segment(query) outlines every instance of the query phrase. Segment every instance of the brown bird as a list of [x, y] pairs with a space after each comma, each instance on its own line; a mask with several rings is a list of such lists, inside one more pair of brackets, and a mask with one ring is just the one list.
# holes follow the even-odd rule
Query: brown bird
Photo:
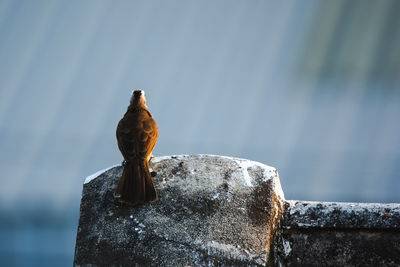
[[114, 196], [120, 202], [134, 206], [138, 204], [150, 202], [157, 200], [157, 194], [153, 184], [149, 168], [149, 161], [151, 157], [151, 153], [156, 144], [158, 136], [158, 126], [147, 108], [145, 94], [144, 90], [135, 90], [132, 94], [130, 103], [124, 116], [119, 122], [116, 131], [116, 135], [119, 149], [124, 157], [124, 169], [121, 178], [115, 191]]

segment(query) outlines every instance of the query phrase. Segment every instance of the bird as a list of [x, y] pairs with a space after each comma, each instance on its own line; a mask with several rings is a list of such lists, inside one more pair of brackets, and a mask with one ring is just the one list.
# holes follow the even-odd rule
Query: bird
[[132, 206], [156, 201], [158, 197], [152, 179], [149, 169], [149, 162], [152, 156], [151, 152], [155, 148], [159, 133], [157, 124], [147, 107], [145, 94], [144, 90], [134, 90], [131, 96], [130, 103], [125, 114], [118, 124], [116, 131], [116, 136], [119, 149], [124, 159], [122, 164], [124, 168], [120, 179], [113, 195], [120, 202]]

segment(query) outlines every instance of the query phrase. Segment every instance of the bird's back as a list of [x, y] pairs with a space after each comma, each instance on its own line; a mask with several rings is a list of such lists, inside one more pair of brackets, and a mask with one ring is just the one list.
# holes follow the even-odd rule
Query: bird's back
[[128, 110], [118, 124], [116, 133], [119, 147], [126, 161], [127, 160], [134, 158], [146, 159], [154, 147], [158, 137], [158, 126], [148, 110], [142, 108], [140, 109]]

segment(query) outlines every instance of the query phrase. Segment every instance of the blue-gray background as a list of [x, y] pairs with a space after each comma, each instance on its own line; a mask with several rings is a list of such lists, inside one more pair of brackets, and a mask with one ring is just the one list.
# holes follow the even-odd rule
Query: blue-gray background
[[82, 185], [85, 176], [121, 161], [115, 138], [115, 126], [126, 110], [132, 88], [146, 89], [150, 109], [159, 124], [160, 135], [154, 155], [209, 153], [247, 158], [277, 167], [286, 199], [338, 201], [400, 202], [400, 15], [400, 1], [392, 0], [372, 1], [261, 1], [255, 0], [211, 1], [41, 1], [0, 0], [0, 266], [68, 266], [72, 264]]

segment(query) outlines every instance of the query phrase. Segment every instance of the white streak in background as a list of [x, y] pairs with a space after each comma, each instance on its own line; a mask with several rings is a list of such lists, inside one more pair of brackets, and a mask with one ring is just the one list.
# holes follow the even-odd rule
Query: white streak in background
[[[193, 43], [188, 38], [192, 33], [198, 19], [201, 15], [203, 3], [200, 1], [184, 1], [178, 4], [178, 12], [170, 13], [163, 9], [159, 15], [166, 18], [171, 23], [170, 27], [175, 30], [167, 32], [169, 37], [163, 45], [162, 48], [167, 50], [169, 52], [163, 55], [163, 60], [161, 60], [155, 64], [156, 69], [153, 71], [158, 73], [158, 79], [152, 80], [153, 88], [144, 88], [147, 89], [152, 89], [168, 87], [169, 84], [174, 84], [178, 76], [181, 77], [182, 73], [176, 71], [186, 56], [181, 47], [192, 47], [199, 44], [197, 42]], [[153, 112], [154, 107], [162, 107], [166, 104], [165, 99], [170, 94], [170, 90], [158, 90], [156, 94], [151, 94], [151, 103], [150, 108]], [[165, 31], [156, 26], [155, 32], [161, 32], [157, 35], [163, 36]], [[161, 109], [160, 117], [168, 114], [164, 114], [170, 109]], [[168, 10], [174, 6], [168, 5]]]
[[[203, 75], [208, 79], [201, 79], [195, 86], [198, 88], [207, 88], [214, 93], [203, 93], [202, 90], [195, 90], [193, 96], [196, 100], [192, 106], [190, 120], [197, 123], [191, 123], [186, 126], [186, 134], [182, 136], [183, 143], [191, 143], [194, 136], [202, 146], [204, 144], [199, 140], [210, 140], [214, 139], [213, 132], [203, 130], [204, 125], [210, 125], [210, 118], [208, 109], [204, 109], [204, 103], [206, 103], [218, 112], [224, 112], [224, 108], [216, 101], [221, 99], [219, 94], [224, 90], [216, 90], [219, 84], [225, 84], [223, 73], [226, 71], [226, 62], [230, 62], [231, 58], [236, 58], [237, 54], [234, 44], [240, 43], [243, 33], [241, 30], [247, 22], [246, 18], [249, 12], [248, 7], [245, 2], [237, 1], [233, 4], [226, 5], [222, 2], [216, 1], [221, 6], [218, 8], [223, 8], [224, 17], [218, 16], [211, 16], [205, 20], [202, 25], [210, 34], [208, 44], [199, 48], [203, 50], [203, 54], [201, 62], [205, 60], [214, 63], [208, 65], [204, 70]], [[179, 111], [181, 107], [174, 105], [175, 113]], [[203, 7], [200, 14], [208, 16]], [[228, 89], [228, 96], [233, 92]]]
[[[345, 62], [350, 58], [357, 58], [358, 66], [362, 66], [357, 71], [358, 78], [344, 83], [347, 88], [351, 88], [332, 101], [330, 105], [335, 107], [323, 112], [324, 119], [327, 123], [321, 127], [325, 131], [324, 138], [330, 142], [324, 142], [322, 146], [319, 142], [313, 142], [324, 149], [324, 154], [319, 163], [317, 168], [312, 168], [309, 173], [310, 179], [309, 184], [317, 185], [309, 188], [309, 196], [314, 199], [323, 199], [332, 192], [332, 188], [338, 188], [342, 194], [351, 194], [353, 186], [349, 185], [344, 188], [339, 187], [336, 179], [331, 178], [340, 176], [343, 163], [343, 154], [355, 149], [354, 148], [361, 138], [357, 141], [353, 140], [354, 132], [366, 126], [357, 127], [357, 124], [362, 125], [362, 120], [359, 116], [359, 111], [361, 106], [363, 110], [363, 117], [377, 106], [386, 107], [379, 102], [379, 98], [374, 98], [374, 101], [369, 101], [370, 105], [362, 107], [365, 91], [365, 82], [371, 74], [367, 70], [371, 65], [375, 64], [374, 57], [370, 56], [376, 49], [380, 42], [379, 38], [376, 38], [389, 9], [389, 5], [379, 4], [375, 6], [373, 15], [363, 19], [365, 15], [358, 9], [354, 16], [358, 18], [357, 20], [352, 20], [348, 27], [348, 32], [359, 32], [366, 27], [375, 34], [365, 35], [365, 40], [371, 40], [360, 43], [358, 41], [359, 37], [350, 36], [348, 39], [348, 45], [352, 44], [358, 48], [354, 49], [344, 49], [342, 53], [339, 53], [338, 62]], [[373, 192], [379, 192], [378, 187], [384, 183], [367, 186], [368, 181], [380, 181], [374, 179], [378, 175], [368, 169], [376, 165], [374, 160], [365, 166], [366, 171], [362, 173], [363, 178], [363, 182], [358, 188], [358, 192], [362, 192], [366, 188], [374, 188]], [[373, 154], [377, 155], [374, 148], [374, 143], [366, 144], [361, 144], [362, 147], [368, 147], [368, 155]], [[336, 84], [325, 83], [325, 87], [331, 86], [330, 90], [335, 90]], [[383, 120], [375, 122], [377, 124], [384, 125]], [[322, 179], [328, 173], [332, 174], [328, 178]], [[378, 138], [375, 143], [376, 144], [384, 138]], [[364, 195], [371, 195], [371, 192], [365, 192]], [[377, 113], [371, 112], [377, 116], [381, 116]], [[384, 114], [383, 107], [381, 113]], [[372, 121], [375, 121], [372, 116], [371, 117]], [[326, 63], [320, 62], [321, 65]], [[356, 52], [355, 55], [350, 54]]]
[[12, 0], [4, 0], [0, 1], [0, 27], [2, 27], [2, 25], [7, 17], [8, 12], [9, 14], [9, 9], [11, 5], [14, 1]]
[[[18, 19], [12, 18], [9, 25], [2, 32], [0, 47], [0, 62], [6, 62], [7, 67], [1, 66], [0, 71], [0, 128], [5, 127], [9, 130], [14, 130], [22, 125], [26, 126], [27, 120], [24, 121], [19, 118], [14, 118], [11, 121], [6, 117], [12, 104], [16, 103], [15, 99], [24, 80], [29, 73], [30, 67], [42, 41], [45, 37], [52, 20], [55, 18], [55, 10], [59, 4], [56, 0], [44, 6], [34, 7], [36, 3], [24, 5], [19, 11], [19, 15], [27, 19], [31, 19], [28, 32], [26, 25]], [[28, 145], [24, 146], [23, 153], [19, 153], [18, 157], [11, 166], [2, 166], [6, 173], [12, 173], [12, 179], [9, 184], [0, 191], [0, 198], [2, 203], [7, 204], [17, 200], [21, 194], [25, 195], [24, 191], [29, 191], [23, 188], [26, 178], [29, 174], [28, 169], [34, 158], [36, 153], [40, 147], [41, 141], [41, 136], [37, 134], [30, 134], [30, 139]], [[21, 142], [15, 142], [17, 148]], [[20, 95], [18, 103], [23, 99]]]
[[33, 7], [38, 3], [28, 2], [19, 11], [21, 16], [29, 20], [29, 30], [26, 30], [26, 25], [19, 19], [14, 19], [11, 24], [7, 26], [8, 31], [2, 32], [0, 48], [0, 61], [7, 62], [7, 68], [2, 68], [3, 73], [0, 73], [0, 87], [8, 90], [0, 90], [0, 126], [5, 123], [6, 118], [4, 118], [10, 106], [15, 103], [15, 99], [24, 80], [29, 75], [30, 67], [34, 64], [33, 60], [48, 32], [49, 27], [53, 24], [50, 22], [55, 20], [56, 11], [59, 1], [52, 1], [44, 5], [39, 5], [39, 7]]
[[115, 167], [120, 166], [120, 164], [117, 164], [112, 166], [99, 171], [87, 177], [86, 178], [84, 182], [84, 184], [86, 184], [92, 181], [92, 180], [96, 178], [105, 172]]
[[[240, 109], [235, 110], [234, 116], [236, 120], [241, 122], [242, 126], [234, 130], [231, 135], [227, 136], [229, 143], [236, 143], [241, 145], [241, 150], [247, 146], [247, 142], [254, 144], [258, 144], [258, 138], [253, 138], [249, 140], [248, 136], [253, 134], [254, 126], [259, 125], [259, 116], [248, 116], [248, 113], [256, 114], [264, 111], [272, 114], [281, 108], [282, 102], [278, 101], [280, 95], [284, 94], [284, 90], [276, 90], [274, 94], [270, 93], [277, 85], [276, 82], [277, 77], [276, 72], [277, 66], [281, 64], [288, 64], [282, 59], [286, 58], [284, 54], [290, 53], [285, 49], [285, 44], [281, 43], [286, 41], [285, 36], [288, 32], [292, 23], [291, 19], [295, 16], [293, 9], [297, 9], [296, 2], [290, 1], [274, 6], [273, 11], [268, 14], [266, 20], [264, 27], [271, 34], [267, 36], [265, 35], [258, 36], [253, 38], [259, 38], [258, 45], [253, 48], [258, 50], [264, 60], [256, 61], [252, 64], [257, 64], [253, 71], [247, 86], [254, 89], [248, 91], [243, 95], [241, 105], [245, 106], [250, 111], [244, 112]], [[281, 122], [279, 119], [272, 117], [268, 120], [274, 120]], [[268, 104], [265, 103], [265, 99], [268, 99]], [[266, 12], [265, 10], [260, 12]]]
[[[92, 11], [87, 15], [85, 24], [77, 30], [79, 22], [71, 23], [71, 27], [65, 28], [65, 33], [59, 35], [59, 40], [64, 40], [68, 37], [73, 38], [80, 32], [81, 38], [79, 38], [73, 43], [68, 46], [60, 43], [59, 41], [55, 44], [49, 46], [50, 51], [53, 51], [55, 45], [60, 45], [59, 50], [68, 53], [63, 62], [63, 75], [55, 79], [48, 79], [51, 86], [47, 87], [47, 92], [43, 94], [52, 100], [46, 102], [45, 106], [39, 109], [32, 115], [35, 119], [35, 125], [31, 128], [39, 128], [49, 132], [52, 129], [60, 129], [59, 118], [66, 96], [82, 70], [84, 63], [85, 56], [91, 48], [91, 43], [96, 35], [98, 28], [102, 26], [99, 23], [107, 12], [109, 4], [105, 3], [98, 4], [94, 7], [75, 3], [65, 3], [66, 8], [65, 12], [73, 13], [73, 7], [80, 6], [80, 11], [74, 13], [78, 16], [84, 16], [88, 10]], [[95, 139], [95, 134], [92, 133], [88, 139], [86, 133], [81, 134], [82, 142], [79, 149], [84, 152], [77, 152], [70, 160], [69, 165], [71, 173], [77, 173], [82, 166], [85, 158], [88, 154], [92, 145], [91, 141]], [[72, 180], [68, 179], [63, 182], [63, 186], [65, 190], [62, 190], [58, 193], [57, 200], [61, 205], [67, 203], [70, 193], [67, 192], [72, 190], [74, 184]], [[91, 116], [92, 120], [85, 124], [90, 130], [100, 132], [95, 122], [102, 119], [95, 116]], [[100, 112], [105, 109], [101, 106], [100, 97], [97, 101], [98, 117], [104, 118]], [[48, 68], [55, 63], [51, 60], [40, 64], [38, 66]], [[42, 139], [38, 142], [40, 146], [36, 153], [39, 152], [45, 141], [46, 135], [42, 135]], [[45, 178], [39, 177], [33, 186], [45, 183]], [[87, 114], [93, 109], [89, 109], [83, 113]], [[51, 88], [57, 88], [57, 90], [51, 90]], [[81, 111], [80, 116], [84, 117]], [[75, 121], [80, 121], [78, 117]], [[39, 186], [37, 190], [42, 190]], [[70, 127], [71, 130], [76, 127]], [[54, 31], [54, 27], [50, 31]], [[49, 73], [53, 73], [52, 69]], [[102, 95], [106, 95], [104, 91]]]

